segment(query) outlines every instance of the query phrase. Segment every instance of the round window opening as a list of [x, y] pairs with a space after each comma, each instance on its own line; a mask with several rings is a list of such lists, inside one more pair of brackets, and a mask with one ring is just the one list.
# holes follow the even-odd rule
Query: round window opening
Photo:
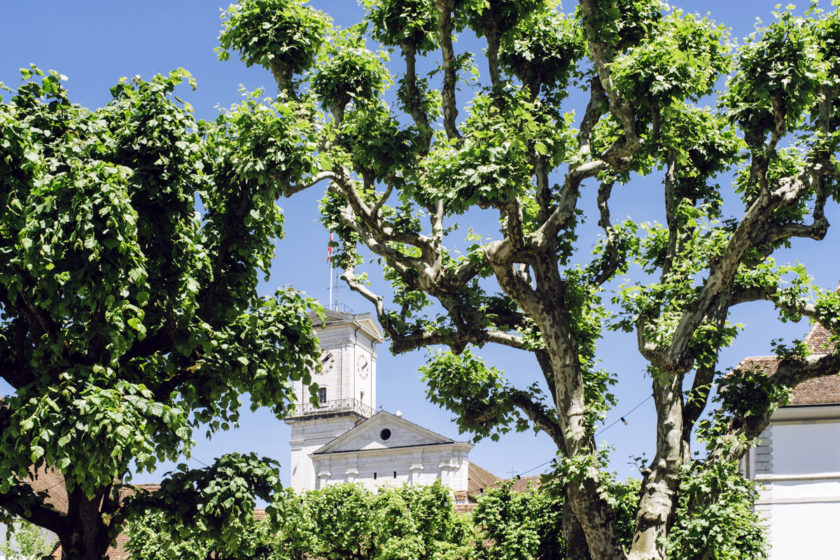
[[381, 430], [380, 435], [381, 439], [384, 440], [388, 440], [391, 436], [391, 432], [389, 429], [385, 428], [386, 429]]

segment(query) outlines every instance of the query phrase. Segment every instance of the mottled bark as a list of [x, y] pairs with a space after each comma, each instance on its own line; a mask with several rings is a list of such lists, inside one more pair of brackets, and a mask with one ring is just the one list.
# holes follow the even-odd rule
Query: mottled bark
[[641, 498], [636, 518], [636, 530], [628, 556], [628, 560], [663, 560], [665, 556], [660, 543], [667, 535], [677, 504], [678, 493], [683, 467], [689, 459], [688, 452], [688, 442], [683, 439], [683, 405], [681, 392], [683, 379], [683, 374], [668, 374], [657, 372], [653, 382], [657, 419], [656, 454], [650, 467], [645, 470], [641, 491]]

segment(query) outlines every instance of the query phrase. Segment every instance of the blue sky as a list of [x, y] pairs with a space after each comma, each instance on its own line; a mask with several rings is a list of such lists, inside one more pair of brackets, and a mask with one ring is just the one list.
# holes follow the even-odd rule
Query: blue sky
[[[239, 61], [218, 62], [214, 49], [220, 26], [220, 10], [228, 5], [210, 0], [147, 0], [140, 2], [101, 0], [12, 2], [0, 1], [0, 80], [14, 88], [19, 82], [19, 68], [33, 64], [67, 74], [71, 100], [92, 108], [108, 102], [110, 88], [120, 77], [138, 74], [146, 78], [180, 67], [188, 69], [198, 81], [198, 91], [180, 91], [181, 96], [192, 104], [199, 118], [213, 119], [219, 108], [238, 102], [240, 84], [250, 90], [264, 86], [270, 93], [274, 87], [270, 74], [259, 68], [246, 69]], [[630, 459], [651, 451], [655, 435], [653, 408], [650, 400], [630, 414], [626, 414], [649, 396], [649, 381], [643, 374], [644, 366], [631, 335], [608, 334], [598, 350], [605, 368], [618, 373], [618, 406], [607, 417], [597, 440], [614, 446], [612, 464], [622, 478], [637, 473]], [[322, 186], [278, 202], [286, 211], [287, 238], [279, 242], [271, 282], [262, 286], [264, 293], [289, 283], [326, 303], [329, 278], [325, 260], [328, 235], [317, 221], [317, 202], [323, 192]], [[427, 403], [417, 369], [425, 359], [424, 351], [391, 357], [385, 344], [379, 348], [378, 377], [379, 404], [389, 411], [401, 410], [408, 419], [451, 437], [459, 437], [450, 414]], [[266, 412], [244, 416], [240, 430], [217, 435], [211, 443], [200, 439], [193, 455], [205, 463], [224, 451], [255, 451], [279, 460], [288, 483], [288, 427]], [[507, 435], [498, 442], [479, 442], [470, 459], [502, 477], [514, 473], [537, 474], [542, 469], [532, 469], [554, 457], [554, 447], [546, 436], [528, 433]], [[779, 325], [768, 305], [752, 304], [738, 310], [734, 318], [746, 326], [734, 347], [725, 351], [722, 366], [734, 366], [743, 356], [769, 354], [772, 338], [804, 336], [808, 324]], [[709, 15], [732, 29], [733, 36], [742, 37], [752, 32], [756, 16], [769, 22], [775, 2], [754, 0], [704, 1], [672, 1], [673, 6]], [[612, 208], [613, 218], [656, 219], [661, 206], [661, 174], [618, 188]], [[825, 242], [795, 241], [791, 250], [777, 257], [778, 262], [803, 262], [822, 287], [834, 287], [840, 278], [829, 248], [837, 248], [838, 233], [831, 230]], [[536, 379], [536, 364], [530, 356], [512, 351], [483, 350], [482, 355], [516, 381]], [[353, 0], [319, 0], [311, 3], [330, 14], [337, 24], [345, 26], [357, 22], [362, 12]], [[372, 311], [366, 302], [342, 289], [338, 291], [338, 300], [358, 312]], [[458, 51], [478, 51], [484, 46], [466, 37], [455, 45]], [[587, 214], [596, 211], [591, 198], [582, 205]], [[139, 476], [140, 481], [158, 480], [160, 473]], [[494, 218], [477, 217], [483, 228]], [[617, 422], [624, 415], [630, 424]], [[837, 219], [835, 207], [828, 216]]]

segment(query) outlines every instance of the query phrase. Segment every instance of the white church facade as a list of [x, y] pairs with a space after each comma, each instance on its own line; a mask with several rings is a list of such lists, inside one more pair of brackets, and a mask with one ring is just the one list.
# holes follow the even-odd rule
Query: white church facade
[[385, 485], [419, 484], [428, 485], [437, 480], [454, 492], [458, 501], [465, 501], [469, 485], [471, 466], [468, 460], [471, 444], [450, 439], [402, 418], [401, 414], [376, 410], [376, 345], [384, 340], [378, 326], [370, 314], [354, 315], [337, 311], [327, 311], [327, 321], [317, 329], [321, 345], [321, 372], [313, 373], [313, 380], [317, 385], [318, 407], [310, 403], [310, 388], [295, 381], [296, 407], [294, 415], [286, 419], [291, 428], [291, 487], [298, 492], [322, 488], [326, 485], [347, 482], [359, 483], [370, 489]]

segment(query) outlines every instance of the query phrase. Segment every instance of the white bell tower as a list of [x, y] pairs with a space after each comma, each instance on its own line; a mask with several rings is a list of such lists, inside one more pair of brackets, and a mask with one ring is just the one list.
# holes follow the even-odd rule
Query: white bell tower
[[294, 382], [296, 401], [294, 414], [285, 420], [291, 427], [291, 486], [297, 492], [316, 488], [317, 479], [329, 474], [315, 472], [310, 454], [376, 412], [376, 344], [384, 340], [378, 325], [370, 314], [355, 315], [327, 309], [325, 322], [321, 325], [319, 319], [313, 318], [321, 348], [321, 371], [312, 373], [312, 382], [318, 386], [317, 392], [318, 406], [311, 404], [310, 388], [299, 381]]

